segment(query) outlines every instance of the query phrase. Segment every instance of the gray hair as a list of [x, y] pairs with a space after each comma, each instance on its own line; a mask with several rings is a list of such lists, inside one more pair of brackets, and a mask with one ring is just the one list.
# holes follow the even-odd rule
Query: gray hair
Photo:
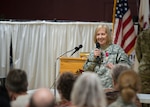
[[112, 70], [112, 73], [113, 81], [116, 83], [120, 74], [124, 71], [132, 68], [128, 65], [124, 63], [118, 63], [120, 64], [115, 64]]
[[102, 86], [101, 81], [97, 74], [92, 72], [85, 72], [79, 76], [74, 85], [71, 96], [71, 100], [74, 105], [78, 107], [106, 107], [106, 99]]

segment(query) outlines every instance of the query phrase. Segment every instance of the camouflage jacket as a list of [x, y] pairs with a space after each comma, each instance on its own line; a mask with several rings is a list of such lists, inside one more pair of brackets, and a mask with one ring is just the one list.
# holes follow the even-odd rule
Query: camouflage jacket
[[139, 62], [139, 71], [140, 73], [144, 71], [149, 71], [147, 72], [148, 74], [145, 73], [145, 75], [146, 75], [150, 74], [150, 29], [149, 29], [147, 30], [146, 30], [140, 33], [137, 38], [135, 50], [138, 62]]
[[105, 88], [112, 88], [113, 86], [112, 82], [112, 78], [110, 69], [105, 66], [108, 63], [116, 64], [119, 63], [125, 63], [130, 65], [130, 62], [128, 57], [125, 53], [124, 50], [118, 45], [112, 44], [104, 50], [102, 50], [102, 54], [100, 58], [100, 62], [99, 60], [98, 62], [94, 56], [94, 50], [89, 54], [88, 58], [83, 67], [84, 71], [92, 71], [96, 72], [99, 76], [102, 82], [102, 84], [104, 87]]
[[109, 107], [138, 107], [133, 103], [127, 103], [123, 102], [122, 98], [121, 97], [117, 97], [119, 98], [113, 103], [108, 106]]

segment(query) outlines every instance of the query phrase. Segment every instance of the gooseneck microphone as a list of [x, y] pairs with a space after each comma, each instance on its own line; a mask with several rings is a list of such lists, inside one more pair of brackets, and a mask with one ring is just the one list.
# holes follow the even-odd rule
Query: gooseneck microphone
[[[96, 58], [96, 62], [99, 63], [101, 62], [100, 57], [101, 56], [97, 56]], [[99, 50], [100, 46], [100, 45], [97, 41], [96, 45], [96, 49], [97, 47]]]
[[[56, 97], [56, 87], [57, 85], [56, 84], [57, 84], [56, 79], [58, 78], [56, 77], [56, 72], [57, 70], [56, 71], [57, 61], [58, 59], [60, 59], [60, 57], [64, 56], [66, 54], [70, 52], [74, 51], [72, 54], [72, 56], [75, 52], [77, 52], [79, 49], [83, 47], [82, 45], [79, 45], [79, 47], [75, 47], [74, 49], [71, 49], [71, 50], [67, 51], [56, 58], [56, 60], [55, 60], [55, 73], [54, 73], [54, 96]], [[75, 50], [75, 51], [74, 50]]]
[[75, 51], [71, 54], [71, 56], [75, 53], [81, 48], [83, 47], [80, 43], [79, 47], [75, 47]]

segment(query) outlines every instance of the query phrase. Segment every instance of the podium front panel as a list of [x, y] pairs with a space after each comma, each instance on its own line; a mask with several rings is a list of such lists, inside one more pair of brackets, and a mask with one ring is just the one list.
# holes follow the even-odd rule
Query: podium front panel
[[75, 74], [78, 70], [83, 70], [83, 66], [86, 60], [86, 58], [75, 58], [61, 57], [60, 60], [60, 73], [67, 72], [71, 72]]

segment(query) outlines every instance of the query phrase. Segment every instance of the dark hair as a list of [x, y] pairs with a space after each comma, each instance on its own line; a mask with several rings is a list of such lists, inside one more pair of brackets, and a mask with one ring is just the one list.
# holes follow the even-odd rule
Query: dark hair
[[0, 107], [12, 107], [10, 105], [10, 101], [9, 101], [5, 98], [1, 96], [0, 97]]
[[2, 86], [0, 86], [0, 107], [11, 107], [10, 104], [10, 99], [6, 88]]
[[70, 101], [71, 98], [70, 97], [74, 82], [75, 82], [77, 75], [76, 77], [73, 73], [69, 72], [63, 72], [65, 73], [61, 74], [57, 82], [57, 89], [60, 94], [61, 92], [61, 94], [63, 97], [64, 98], [69, 101]]
[[10, 91], [18, 93], [26, 92], [27, 90], [28, 83], [27, 78], [26, 72], [24, 70], [18, 69], [14, 69], [10, 70], [6, 78], [6, 84], [5, 82], [6, 89], [7, 87]]

